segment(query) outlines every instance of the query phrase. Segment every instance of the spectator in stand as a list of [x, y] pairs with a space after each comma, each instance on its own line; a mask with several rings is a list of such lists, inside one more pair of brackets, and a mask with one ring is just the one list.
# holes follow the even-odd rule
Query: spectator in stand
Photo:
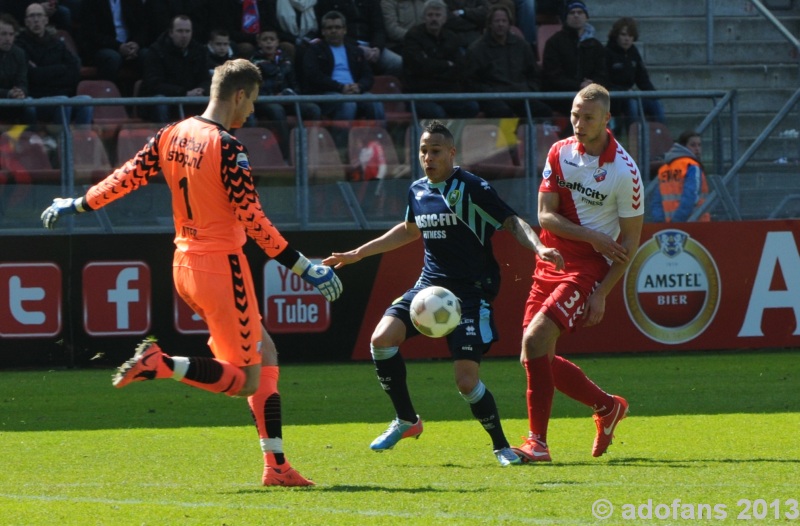
[[[304, 59], [304, 73], [311, 93], [322, 94], [361, 94], [369, 92], [373, 84], [374, 77], [369, 63], [360, 47], [344, 40], [347, 30], [346, 19], [343, 14], [337, 11], [332, 11], [325, 14], [321, 20], [323, 40], [312, 45], [308, 50]], [[321, 113], [334, 120], [351, 121], [358, 116], [368, 119], [382, 120], [385, 118], [382, 102], [331, 102], [321, 104]]]
[[[206, 60], [206, 48], [192, 39], [192, 21], [186, 15], [178, 15], [172, 20], [169, 30], [160, 37], [149, 49], [145, 56], [142, 92], [143, 96], [192, 97], [202, 96], [209, 94], [210, 82]], [[159, 104], [146, 107], [150, 114], [149, 118], [155, 122], [165, 123], [179, 116], [175, 105]]]
[[[25, 53], [15, 42], [16, 35], [19, 30], [19, 26], [16, 20], [10, 15], [6, 13], [0, 13], [0, 98], [7, 99], [25, 99], [28, 95], [27, 60]], [[0, 112], [0, 120], [4, 123], [22, 123], [26, 115], [23, 107], [14, 108], [10, 107], [1, 107]]]
[[317, 0], [271, 0], [269, 17], [277, 21], [280, 41], [290, 43], [298, 49], [305, 49], [320, 36], [318, 19], [314, 10]]
[[289, 59], [293, 60], [298, 84], [305, 89], [307, 88], [304, 73], [303, 59], [311, 44], [319, 41], [320, 34], [319, 29], [319, 22], [314, 9], [318, 0], [269, 0], [269, 20], [273, 20], [277, 30], [281, 48]]
[[402, 75], [402, 57], [386, 47], [387, 40], [381, 4], [375, 0], [318, 0], [315, 9], [318, 18], [331, 11], [341, 12], [347, 20], [347, 39], [357, 44], [363, 51], [374, 73], [397, 76]]
[[193, 38], [199, 43], [203, 44], [207, 41], [211, 29], [218, 26], [225, 18], [220, 17], [221, 12], [219, 0], [145, 0], [145, 8], [147, 15], [149, 33], [148, 38], [150, 43], [155, 42], [164, 32], [168, 31], [174, 18], [179, 15], [189, 16], [192, 22], [193, 30]]
[[[605, 60], [605, 49], [601, 42], [595, 38], [595, 29], [588, 21], [589, 15], [587, 5], [581, 1], [571, 1], [567, 3], [563, 28], [546, 41], [543, 56], [543, 74], [545, 91], [568, 92], [574, 93], [594, 82], [603, 86], [608, 84]], [[566, 99], [549, 101], [552, 108], [565, 115], [569, 115], [572, 104], [572, 97]]]
[[[359, 46], [345, 41], [347, 22], [343, 14], [337, 11], [325, 13], [320, 22], [323, 40], [315, 43], [305, 52], [303, 60], [304, 75], [309, 93], [356, 95], [370, 92], [374, 81], [374, 77], [368, 60]], [[343, 122], [347, 127], [336, 126], [332, 128], [331, 133], [341, 156], [346, 157], [348, 141], [348, 132], [353, 120], [359, 117], [365, 119], [382, 121], [386, 120], [382, 102], [354, 102], [328, 102], [320, 104], [321, 113], [330, 119]]]
[[[407, 31], [403, 51], [404, 91], [410, 93], [462, 93], [467, 69], [465, 54], [459, 43], [459, 36], [444, 27], [448, 14], [448, 6], [441, 0], [427, 0], [423, 12], [424, 22]], [[434, 101], [417, 101], [415, 105], [418, 117], [439, 119], [452, 118], [473, 118], [479, 113], [479, 104], [473, 100], [450, 100]]]
[[[43, 7], [50, 23], [54, 28], [71, 31], [73, 27], [72, 23], [74, 15], [78, 15], [75, 9], [76, 0], [69, 1], [47, 0], [41, 0], [37, 2]], [[16, 21], [24, 20], [26, 7], [36, 0], [0, 0], [0, 13], [7, 13], [13, 16]]]
[[274, 8], [274, 0], [216, 0], [214, 4], [214, 14], [212, 20], [212, 26], [219, 26], [227, 30], [236, 55], [240, 57], [250, 59], [256, 51], [257, 45], [257, 37], [266, 27], [275, 25]]
[[45, 0], [38, 3], [45, 9], [45, 13], [54, 27], [71, 32], [73, 25], [73, 14], [70, 8], [57, 0]]
[[[533, 50], [525, 40], [510, 32], [514, 20], [509, 8], [503, 5], [492, 5], [487, 16], [487, 28], [485, 34], [473, 43], [468, 50], [467, 61], [471, 72], [466, 86], [470, 92], [512, 92], [527, 93], [540, 91], [540, 77]], [[497, 118], [510, 117], [526, 117], [527, 113], [524, 100], [498, 100], [480, 100], [480, 108], [487, 117]], [[540, 100], [529, 100], [532, 117], [548, 118], [552, 116], [552, 109]]]
[[[649, 207], [653, 222], [684, 222], [688, 221], [693, 212], [704, 203], [709, 191], [701, 160], [702, 154], [702, 139], [699, 133], [692, 130], [687, 130], [680, 135], [677, 141], [665, 155], [665, 164], [661, 166], [658, 172], [658, 186], [653, 193], [652, 203]], [[697, 220], [706, 222], [711, 220], [710, 213], [704, 213]]]
[[[651, 81], [645, 64], [635, 44], [639, 37], [638, 26], [634, 18], [624, 17], [616, 20], [609, 33], [606, 48], [606, 62], [608, 70], [608, 89], [612, 91], [631, 91], [637, 88], [642, 91], [656, 91], [655, 87]], [[665, 117], [663, 105], [659, 99], [653, 98], [629, 98], [623, 99], [616, 97], [612, 104], [612, 114], [617, 116], [617, 131], [626, 130], [630, 122], [639, 120], [640, 113], [639, 102], [646, 117], [660, 123], [665, 123]]]
[[384, 23], [387, 39], [387, 47], [402, 56], [403, 45], [406, 33], [413, 27], [424, 22], [423, 15], [423, 9], [425, 0], [381, 0], [381, 10], [383, 14]]
[[537, 54], [537, 25], [536, 0], [514, 0], [516, 11], [515, 15], [516, 25], [522, 32], [526, 41], [531, 45], [535, 55]]
[[[268, 121], [268, 125], [275, 130], [279, 145], [285, 159], [290, 159], [289, 138], [289, 127], [286, 119], [288, 106], [293, 110], [294, 104], [281, 102], [277, 99], [282, 95], [292, 95], [299, 94], [299, 89], [292, 60], [288, 58], [280, 48], [277, 30], [273, 28], [267, 28], [258, 36], [258, 50], [251, 60], [257, 65], [261, 73], [263, 81], [258, 96], [271, 96], [270, 102], [256, 102], [255, 107], [255, 118]], [[304, 121], [319, 121], [321, 116], [321, 110], [317, 104], [310, 102], [304, 102], [299, 104], [301, 116]], [[254, 124], [252, 117], [249, 124]]]
[[[513, 20], [517, 20], [515, 0], [488, 0], [489, 8], [501, 6], [507, 8], [510, 13]], [[487, 21], [486, 23], [488, 27], [488, 11], [487, 14]]]
[[83, 40], [83, 55], [87, 63], [97, 66], [99, 78], [109, 80], [119, 85], [119, 72], [124, 65], [132, 68], [134, 78], [141, 78], [141, 52], [148, 46], [147, 27], [144, 8], [141, 0], [82, 0], [81, 21]]
[[[75, 97], [77, 85], [80, 79], [80, 60], [68, 50], [62, 41], [47, 30], [48, 18], [42, 5], [38, 3], [32, 3], [26, 8], [25, 21], [25, 28], [18, 37], [18, 44], [26, 53], [28, 60], [28, 84], [31, 98], [62, 98], [89, 99], [88, 95]], [[46, 121], [61, 123], [60, 106], [46, 106], [34, 107], [26, 107], [29, 122]], [[67, 123], [74, 121], [75, 124], [84, 125], [92, 123], [93, 111], [92, 106], [64, 106]]]
[[476, 40], [480, 37], [485, 26], [489, 5], [489, 0], [445, 0], [448, 10], [448, 16], [445, 28], [457, 34], [459, 39], [459, 45], [465, 50]]
[[213, 77], [213, 70], [224, 63], [228, 60], [235, 58], [228, 32], [224, 29], [214, 29], [209, 34], [209, 38], [206, 49], [206, 63], [208, 70], [209, 78]]

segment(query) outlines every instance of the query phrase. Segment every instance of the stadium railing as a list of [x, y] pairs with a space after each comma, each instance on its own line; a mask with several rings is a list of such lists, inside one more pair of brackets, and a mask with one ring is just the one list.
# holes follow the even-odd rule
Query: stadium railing
[[[254, 167], [257, 185], [267, 215], [285, 230], [383, 229], [401, 219], [409, 182], [422, 175], [416, 157], [416, 142], [425, 121], [418, 118], [415, 104], [420, 101], [514, 99], [547, 101], [572, 98], [574, 93], [486, 93], [482, 94], [377, 94], [280, 97], [282, 103], [293, 105], [290, 158], [270, 167]], [[42, 126], [38, 133], [27, 133], [22, 126], [0, 125], [8, 152], [0, 152], [0, 231], [4, 235], [24, 235], [39, 227], [38, 214], [55, 196], [80, 194], [109, 171], [97, 154], [97, 141], [101, 142], [113, 167], [128, 159], [117, 156], [119, 134], [96, 129], [109, 123], [92, 125], [89, 131], [62, 125]], [[568, 116], [544, 120], [531, 118], [529, 107], [526, 119], [466, 119], [446, 121], [457, 137], [457, 147], [469, 147], [457, 153], [457, 161], [489, 180], [519, 213], [536, 224], [536, 197], [540, 173], [549, 143], [571, 134]], [[645, 92], [612, 92], [612, 98], [704, 99], [711, 101], [711, 111], [696, 118], [702, 122], [695, 129], [706, 137], [704, 160], [714, 191], [704, 208], [723, 219], [740, 219], [748, 215], [741, 212], [740, 175], [753, 154], [796, 103], [800, 95], [796, 95], [741, 158], [738, 151], [738, 116], [735, 90], [678, 90]], [[68, 220], [56, 233], [101, 232], [156, 232], [172, 230], [169, 194], [160, 177], [156, 182], [94, 215], [95, 219]], [[401, 102], [406, 104], [412, 116], [409, 122], [304, 122], [299, 111], [300, 102], [359, 101]], [[353, 159], [347, 144], [350, 129], [359, 126], [384, 127], [397, 151], [397, 162], [384, 179], [368, 181], [359, 180], [358, 159]], [[173, 105], [183, 117], [186, 106], [203, 107], [207, 97], [138, 97], [83, 100], [61, 99], [0, 100], [0, 107], [35, 106], [123, 105], [130, 108], [161, 104]], [[44, 177], [13, 156], [21, 139], [41, 142], [38, 155], [46, 154], [60, 178]], [[648, 126], [642, 126], [636, 151], [630, 152], [640, 167], [649, 167], [659, 153], [652, 150]], [[119, 129], [146, 129], [136, 135], [143, 142], [160, 125], [156, 123], [126, 124]], [[483, 142], [465, 138], [474, 132], [486, 134]], [[645, 176], [648, 195], [656, 186]], [[318, 138], [328, 132], [334, 139], [333, 143]], [[771, 207], [756, 218], [765, 218], [775, 210]], [[256, 123], [267, 130], [269, 135], [270, 122]], [[620, 141], [627, 146], [630, 138], [622, 136]]]

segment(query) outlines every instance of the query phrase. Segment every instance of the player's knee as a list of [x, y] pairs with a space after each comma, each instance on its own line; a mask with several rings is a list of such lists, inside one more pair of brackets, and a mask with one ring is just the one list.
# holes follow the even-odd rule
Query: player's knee
[[372, 336], [370, 344], [371, 348], [397, 348], [402, 342], [402, 338], [383, 332], [379, 333], [377, 332]]
[[458, 389], [462, 396], [470, 396], [470, 393], [477, 394], [473, 391], [483, 389], [481, 380], [480, 380], [477, 369], [474, 370], [466, 370], [456, 371], [455, 382]]
[[462, 379], [457, 379], [457, 385], [460, 394], [464, 400], [471, 404], [473, 404], [477, 402], [484, 396], [486, 389], [485, 385], [479, 379], [469, 378], [464, 378]]
[[261, 367], [259, 366], [250, 366], [242, 368], [244, 374], [244, 381], [241, 388], [232, 396], [241, 397], [249, 397], [256, 393], [260, 385]]
[[373, 344], [371, 344], [370, 350], [372, 358], [376, 361], [381, 360], [386, 360], [391, 358], [396, 355], [399, 349], [398, 346], [383, 347]]
[[382, 348], [398, 347], [405, 340], [406, 334], [406, 327], [404, 323], [398, 319], [390, 316], [384, 316], [376, 327], [371, 337], [371, 347]]
[[254, 386], [252, 382], [246, 382], [238, 392], [232, 396], [241, 397], [248, 397], [253, 395], [257, 392], [259, 385], [258, 381], [256, 381]]
[[533, 359], [548, 353], [548, 347], [535, 332], [530, 331], [526, 331], [523, 336], [522, 341], [521, 361]]

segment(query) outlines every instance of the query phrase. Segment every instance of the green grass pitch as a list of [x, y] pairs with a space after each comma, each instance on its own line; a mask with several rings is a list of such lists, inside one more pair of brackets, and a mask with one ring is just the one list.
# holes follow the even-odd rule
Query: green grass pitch
[[[113, 390], [108, 370], [0, 371], [0, 525], [367, 525], [600, 524], [763, 523], [800, 524], [800, 354], [796, 351], [578, 357], [574, 360], [603, 387], [628, 398], [631, 416], [621, 423], [607, 455], [595, 460], [590, 454], [595, 428], [588, 409], [557, 394], [549, 434], [553, 464], [500, 467], [492, 455], [490, 442], [455, 389], [449, 361], [409, 362], [409, 386], [426, 428], [418, 440], [403, 440], [393, 451], [377, 454], [367, 448], [371, 440], [385, 429], [393, 414], [369, 364], [285, 365], [281, 373], [285, 451], [297, 470], [318, 482], [314, 488], [264, 488], [259, 485], [262, 462], [257, 437], [244, 400], [209, 394], [171, 381], [155, 381]], [[527, 431], [524, 372], [516, 360], [490, 359], [483, 363], [482, 378], [497, 399], [507, 436], [514, 446]]]

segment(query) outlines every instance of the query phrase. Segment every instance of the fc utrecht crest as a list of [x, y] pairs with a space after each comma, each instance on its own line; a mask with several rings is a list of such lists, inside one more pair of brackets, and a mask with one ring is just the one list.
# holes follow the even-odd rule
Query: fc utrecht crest
[[604, 181], [607, 175], [607, 171], [606, 170], [601, 168], [597, 168], [593, 174], [593, 177], [595, 181], [599, 183], [600, 182]]
[[631, 319], [640, 331], [653, 340], [665, 344], [680, 344], [694, 339], [706, 329], [713, 319], [718, 308], [721, 294], [720, 276], [715, 262], [709, 252], [684, 231], [669, 229], [660, 231], [640, 247], [626, 272], [624, 284], [624, 300]]

